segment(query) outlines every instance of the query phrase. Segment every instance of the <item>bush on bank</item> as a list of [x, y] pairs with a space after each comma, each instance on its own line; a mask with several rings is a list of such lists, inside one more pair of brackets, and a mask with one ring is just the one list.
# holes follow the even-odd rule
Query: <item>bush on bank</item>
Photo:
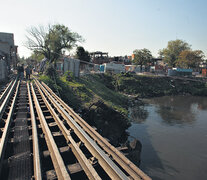
[[115, 88], [117, 91], [132, 95], [135, 95], [139, 97], [152, 97], [168, 95], [177, 95], [184, 94], [182, 95], [188, 94], [202, 96], [206, 96], [207, 94], [207, 83], [202, 82], [198, 81], [185, 80], [177, 79], [173, 79], [170, 77], [157, 77], [141, 76], [125, 74], [119, 74], [114, 76], [113, 81], [115, 81], [111, 84], [114, 84]]
[[46, 75], [42, 75], [38, 78], [44, 82], [55, 92], [71, 107], [77, 112], [81, 114], [84, 120], [85, 120], [91, 125], [97, 127], [99, 133], [108, 138], [114, 145], [118, 145], [119, 142], [123, 142], [127, 139], [127, 135], [125, 131], [129, 126], [130, 124], [127, 118], [128, 109], [128, 98], [125, 96], [113, 90], [108, 88], [104, 79], [98, 75], [90, 75], [82, 77], [79, 79], [74, 78], [70, 72], [66, 72], [63, 76], [53, 78]]
[[127, 74], [119, 74], [115, 75], [105, 74], [87, 75], [76, 79], [69, 71], [62, 76], [52, 76], [42, 75], [39, 79], [43, 81], [67, 103], [71, 107], [77, 112], [81, 114], [83, 118], [91, 125], [97, 127], [99, 133], [110, 140], [113, 145], [118, 145], [118, 143], [126, 141], [127, 137], [126, 129], [128, 128], [130, 124], [128, 118], [129, 95], [140, 98], [141, 97], [151, 97], [169, 95], [187, 94], [205, 96], [207, 95], [207, 84], [200, 82], [177, 80], [166, 77], [157, 77], [139, 76]]
[[207, 83], [196, 81], [185, 80], [177, 79], [173, 79], [169, 77], [157, 77], [141, 76], [126, 74], [128, 73], [122, 74], [113, 75], [107, 74], [100, 74], [88, 75], [81, 77], [78, 79], [74, 77], [71, 72], [66, 72], [64, 75], [59, 77], [55, 74], [55, 79], [50, 76], [44, 75], [40, 76], [40, 80], [44, 81], [47, 84], [56, 92], [60, 94], [61, 98], [65, 100], [70, 106], [76, 109], [81, 107], [82, 109], [88, 108], [93, 104], [99, 101], [103, 102], [108, 106], [121, 113], [127, 115], [128, 111], [128, 97], [125, 95], [132, 95], [139, 98], [146, 97], [156, 97], [156, 96], [188, 94], [194, 95], [205, 96], [207, 95]]

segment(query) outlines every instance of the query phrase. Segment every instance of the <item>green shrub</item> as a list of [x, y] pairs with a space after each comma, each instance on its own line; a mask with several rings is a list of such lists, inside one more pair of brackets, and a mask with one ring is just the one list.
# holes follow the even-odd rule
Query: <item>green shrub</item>
[[45, 75], [49, 76], [51, 79], [57, 78], [57, 74], [56, 70], [51, 63], [50, 65], [48, 65], [45, 71]]

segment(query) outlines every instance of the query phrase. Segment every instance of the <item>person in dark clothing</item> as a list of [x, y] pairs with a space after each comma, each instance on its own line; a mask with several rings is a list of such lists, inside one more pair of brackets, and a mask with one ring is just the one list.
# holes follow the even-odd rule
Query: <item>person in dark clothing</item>
[[18, 76], [20, 76], [20, 65], [18, 65], [17, 68]]
[[23, 79], [24, 77], [24, 65], [22, 63], [22, 65], [18, 67], [18, 72], [20, 76], [20, 79]]
[[29, 80], [30, 80], [30, 75], [31, 71], [28, 65], [26, 69], [25, 68], [26, 74], [26, 79]]

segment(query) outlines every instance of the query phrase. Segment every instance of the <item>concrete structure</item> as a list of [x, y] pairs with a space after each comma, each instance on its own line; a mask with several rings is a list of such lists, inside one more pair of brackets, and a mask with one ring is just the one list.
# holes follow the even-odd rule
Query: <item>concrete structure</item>
[[17, 47], [14, 43], [14, 35], [11, 33], [6, 33], [0, 32], [0, 59], [4, 59], [8, 67], [9, 74], [11, 69], [16, 69], [17, 63]]
[[88, 74], [92, 72], [95, 72], [96, 70], [95, 64], [88, 62], [80, 61], [80, 71], [81, 75]]
[[141, 72], [141, 68], [140, 65], [125, 65], [125, 68], [126, 72], [133, 72], [138, 73], [136, 72]]
[[166, 67], [161, 65], [156, 65], [154, 66], [150, 66], [150, 72], [162, 74], [166, 73]]
[[5, 61], [1, 59], [0, 62], [0, 82], [5, 80], [7, 77], [7, 69], [6, 62]]
[[178, 68], [174, 68], [172, 69], [168, 69], [168, 76], [192, 76], [192, 74], [193, 70], [191, 69], [184, 69]]
[[94, 64], [94, 72], [100, 72], [100, 65], [96, 64]]
[[100, 72], [103, 73], [104, 73], [104, 70], [105, 66], [104, 65], [100, 65]]
[[117, 64], [113, 62], [109, 62], [111, 63], [106, 63], [102, 64], [104, 65], [104, 72], [111, 72], [116, 74], [117, 73], [125, 72], [125, 65], [123, 64]]
[[109, 62], [108, 53], [107, 52], [95, 51], [97, 52], [93, 52], [89, 53], [91, 58], [92, 63], [97, 64], [108, 63]]
[[116, 63], [128, 65], [131, 64], [131, 57], [129, 56], [115, 56], [114, 58], [113, 56], [113, 61], [118, 62]]
[[64, 73], [68, 71], [72, 72], [75, 77], [79, 77], [80, 73], [80, 60], [78, 59], [69, 58], [65, 57], [64, 59], [63, 66], [63, 71]]
[[64, 62], [64, 58], [59, 59], [56, 63], [56, 71], [61, 74], [64, 73], [64, 68], [63, 70]]
[[168, 69], [168, 74], [166, 75], [171, 76], [176, 76], [176, 71], [172, 69]]
[[[72, 72], [75, 77], [79, 77], [80, 71], [80, 60], [71, 58], [72, 57], [63, 57], [59, 59], [56, 63], [56, 71], [60, 74], [62, 74], [68, 71]], [[42, 72], [46, 69], [46, 66], [48, 61], [45, 57], [40, 63], [39, 67], [39, 71]]]
[[42, 59], [38, 66], [39, 72], [44, 72], [44, 69], [45, 71], [47, 60], [48, 62], [47, 58], [43, 58], [45, 59]]

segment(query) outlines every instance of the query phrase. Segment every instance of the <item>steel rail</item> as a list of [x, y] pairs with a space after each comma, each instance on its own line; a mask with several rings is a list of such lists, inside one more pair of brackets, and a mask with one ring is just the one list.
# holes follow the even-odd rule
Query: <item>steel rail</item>
[[9, 131], [10, 125], [12, 120], [12, 116], [13, 114], [14, 108], [16, 101], [19, 89], [19, 85], [20, 83], [19, 80], [16, 88], [16, 91], [12, 101], [8, 115], [6, 121], [4, 128], [4, 130], [1, 138], [0, 145], [0, 175], [1, 173], [1, 172], [3, 160], [4, 155], [6, 147]]
[[35, 180], [40, 180], [42, 179], [42, 175], [40, 159], [40, 155], [39, 146], [38, 137], [36, 121], [34, 110], [31, 94], [30, 90], [30, 86], [28, 82], [27, 85], [28, 95], [30, 110], [30, 114], [32, 126], [32, 132], [33, 148], [33, 158], [34, 174]]
[[[70, 133], [70, 130], [67, 129], [64, 124], [58, 116], [50, 104], [47, 100], [44, 94], [40, 88], [40, 87], [37, 86], [37, 87], [42, 98], [45, 104], [59, 127], [64, 136], [67, 141], [68, 145], [72, 150], [78, 161], [85, 172], [89, 179], [97, 180], [101, 180], [100, 176], [98, 174], [86, 157], [78, 146], [77, 144], [73, 139]], [[70, 145], [69, 143], [70, 141]]]
[[40, 106], [35, 92], [34, 89], [33, 85], [31, 83], [31, 87], [33, 98], [40, 123], [45, 136], [45, 137], [49, 152], [50, 152], [51, 158], [56, 172], [58, 179], [63, 179], [67, 180], [71, 179], [68, 172], [66, 168], [63, 160], [61, 156], [58, 148], [55, 142], [51, 132], [46, 121]]
[[14, 88], [17, 82], [17, 78], [13, 83], [8, 93], [4, 99], [0, 107], [0, 121], [2, 117], [4, 111], [11, 96], [14, 90]]
[[152, 179], [148, 176], [140, 169], [136, 166], [118, 150], [113, 146], [104, 138], [95, 130], [85, 121], [76, 113], [60, 98], [43, 82], [42, 83], [42, 84], [45, 88], [62, 106], [83, 128], [103, 149], [112, 156], [115, 161], [134, 179], [139, 179], [150, 180]]
[[97, 158], [99, 163], [108, 175], [113, 179], [129, 179], [120, 169], [105, 153], [95, 142], [77, 123], [57, 102], [45, 89], [36, 79], [35, 82], [35, 83], [41, 87], [42, 87], [42, 89], [46, 94], [46, 95], [50, 100], [62, 116], [67, 122], [69, 126], [73, 129], [76, 134], [81, 140], [91, 153], [93, 156]]
[[4, 91], [0, 96], [0, 104], [1, 104], [9, 89], [13, 81], [13, 79], [8, 85]]

